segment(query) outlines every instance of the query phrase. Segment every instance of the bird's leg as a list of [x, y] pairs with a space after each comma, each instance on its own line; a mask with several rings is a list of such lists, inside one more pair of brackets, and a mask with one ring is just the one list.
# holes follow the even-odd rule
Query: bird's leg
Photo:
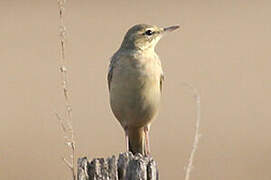
[[126, 146], [126, 151], [129, 152], [129, 143], [128, 130], [127, 128], [124, 128], [125, 132], [125, 136]]
[[145, 149], [144, 147], [145, 151], [145, 155], [147, 156], [150, 155], [150, 150], [149, 135], [149, 126], [148, 125], [144, 127], [145, 141]]

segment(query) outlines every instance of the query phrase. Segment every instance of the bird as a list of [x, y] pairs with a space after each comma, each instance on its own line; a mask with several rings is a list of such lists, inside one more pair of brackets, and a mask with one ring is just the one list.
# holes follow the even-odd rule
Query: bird
[[112, 55], [110, 62], [107, 77], [109, 92], [110, 106], [115, 117], [119, 122], [123, 128], [125, 133], [126, 150], [135, 154], [139, 153], [145, 156], [150, 155], [150, 151], [149, 132], [152, 121], [158, 112], [161, 96], [164, 77], [161, 62], [155, 50], [155, 47], [159, 40], [166, 34], [179, 28], [178, 25], [162, 28], [155, 25], [141, 24], [137, 24], [130, 28], [124, 37], [119, 49]]

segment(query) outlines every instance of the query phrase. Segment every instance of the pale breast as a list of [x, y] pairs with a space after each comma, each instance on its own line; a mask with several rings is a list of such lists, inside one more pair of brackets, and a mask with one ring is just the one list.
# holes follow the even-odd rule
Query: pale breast
[[161, 93], [160, 90], [160, 79], [162, 72], [161, 64], [159, 59], [155, 55], [155, 58], [147, 57], [146, 58], [142, 57], [137, 59], [130, 57], [122, 57], [118, 60], [118, 64], [114, 67], [112, 79], [111, 83], [110, 96], [110, 101], [112, 110], [116, 117], [124, 127], [127, 126], [144, 126], [149, 123], [157, 111], [159, 106]]

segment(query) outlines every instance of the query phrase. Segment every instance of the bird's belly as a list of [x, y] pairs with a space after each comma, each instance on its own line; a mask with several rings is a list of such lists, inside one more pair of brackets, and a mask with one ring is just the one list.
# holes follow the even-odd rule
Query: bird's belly
[[151, 73], [146, 73], [129, 71], [128, 70], [129, 74], [115, 74], [110, 92], [110, 102], [112, 110], [114, 114], [124, 128], [127, 127], [142, 127], [148, 124], [156, 114], [159, 107], [161, 93], [160, 90], [160, 75]]

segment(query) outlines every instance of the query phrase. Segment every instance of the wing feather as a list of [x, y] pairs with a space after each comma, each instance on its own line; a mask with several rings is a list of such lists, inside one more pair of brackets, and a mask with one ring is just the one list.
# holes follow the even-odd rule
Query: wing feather
[[163, 73], [160, 77], [160, 92], [162, 93], [163, 84], [164, 78], [164, 76]]
[[111, 83], [113, 76], [113, 70], [115, 65], [117, 61], [117, 58], [115, 56], [115, 55], [111, 58], [109, 68], [107, 76], [108, 85], [109, 91], [111, 87]]

